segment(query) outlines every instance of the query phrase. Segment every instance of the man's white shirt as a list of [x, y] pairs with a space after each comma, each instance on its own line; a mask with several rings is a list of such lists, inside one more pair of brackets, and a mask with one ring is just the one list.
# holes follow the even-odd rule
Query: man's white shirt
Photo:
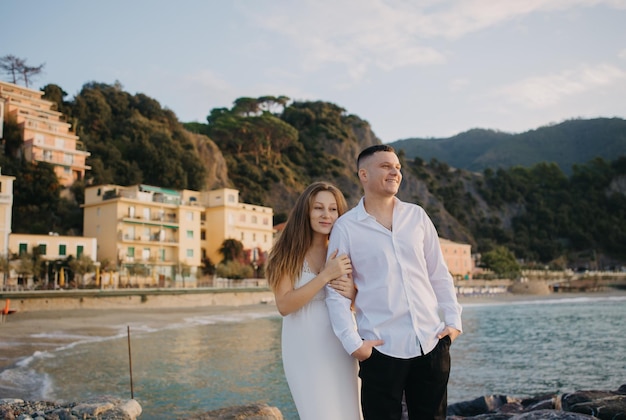
[[332, 230], [328, 248], [328, 256], [338, 249], [338, 255], [349, 254], [353, 267], [353, 278], [358, 291], [355, 301], [355, 318], [350, 311], [350, 301], [337, 293], [330, 286], [326, 287], [326, 301], [335, 334], [339, 337], [345, 350], [351, 354], [362, 345], [362, 340], [383, 339], [385, 344], [376, 347], [379, 351], [389, 356], [406, 359], [429, 353], [438, 343], [437, 334], [447, 325], [461, 330], [461, 307], [457, 301], [453, 281], [444, 260], [436, 230], [431, 220], [421, 207], [395, 199], [392, 230], [387, 229], [366, 212], [362, 198], [357, 206], [338, 218]]

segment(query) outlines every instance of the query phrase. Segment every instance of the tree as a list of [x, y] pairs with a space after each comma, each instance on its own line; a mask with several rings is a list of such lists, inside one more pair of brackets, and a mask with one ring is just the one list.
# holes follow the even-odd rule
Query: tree
[[520, 267], [513, 253], [505, 247], [501, 246], [497, 246], [492, 250], [483, 254], [481, 258], [482, 264], [487, 268], [493, 271], [496, 275], [511, 278], [516, 278], [520, 272]]
[[223, 241], [222, 245], [219, 250], [223, 257], [222, 262], [235, 261], [239, 261], [243, 259], [243, 245], [240, 241], [233, 239], [227, 239]]
[[28, 66], [25, 59], [18, 58], [12, 55], [7, 55], [0, 58], [0, 69], [11, 76], [12, 83], [17, 84], [19, 79], [23, 80], [26, 87], [29, 87], [32, 78], [42, 73], [45, 63], [38, 66]]
[[95, 269], [95, 265], [93, 260], [89, 256], [82, 254], [79, 258], [73, 259], [69, 262], [69, 267], [76, 275], [80, 276], [82, 286], [84, 286], [84, 275], [91, 272]]
[[0, 272], [2, 272], [3, 279], [2, 286], [6, 286], [6, 281], [8, 277], [10, 269], [10, 261], [8, 257], [4, 255], [0, 255]]
[[0, 68], [7, 74], [11, 76], [11, 83], [17, 84], [18, 78], [21, 73], [21, 68], [24, 64], [24, 60], [18, 58], [12, 55], [7, 55], [0, 58]]

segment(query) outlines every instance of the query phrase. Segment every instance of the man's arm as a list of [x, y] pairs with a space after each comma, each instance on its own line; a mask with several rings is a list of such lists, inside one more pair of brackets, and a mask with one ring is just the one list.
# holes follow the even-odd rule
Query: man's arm
[[[459, 304], [456, 296], [456, 292], [453, 279], [445, 262], [440, 246], [438, 234], [435, 227], [430, 218], [426, 218], [425, 228], [424, 249], [426, 262], [428, 269], [429, 280], [432, 286], [437, 299], [438, 305], [441, 310], [446, 327], [440, 334], [440, 338], [449, 334], [453, 341], [462, 331], [462, 325], [461, 316], [462, 308]], [[447, 329], [449, 328], [456, 330], [456, 333]]]
[[[326, 302], [328, 309], [330, 318], [334, 333], [338, 337], [347, 353], [351, 354], [361, 347], [363, 342], [357, 331], [355, 320], [350, 308], [352, 302], [345, 298], [338, 293], [328, 285], [326, 287]], [[337, 251], [341, 254], [349, 254], [349, 244], [347, 236], [340, 225], [335, 224], [331, 232], [328, 248], [328, 257]]]

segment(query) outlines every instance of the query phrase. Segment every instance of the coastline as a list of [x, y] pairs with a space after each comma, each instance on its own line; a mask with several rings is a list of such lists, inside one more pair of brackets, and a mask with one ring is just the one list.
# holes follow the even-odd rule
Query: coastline
[[[37, 352], [48, 351], [80, 341], [87, 341], [104, 337], [126, 337], [129, 327], [131, 335], [134, 328], [157, 330], [169, 325], [185, 323], [186, 319], [200, 316], [205, 317], [215, 317], [217, 321], [233, 317], [252, 316], [279, 316], [273, 301], [265, 303], [199, 306], [195, 303], [189, 302], [190, 306], [166, 307], [148, 307], [134, 306], [126, 308], [109, 308], [47, 309], [43, 311], [18, 311], [5, 317], [0, 329], [0, 372]], [[626, 291], [622, 290], [613, 291], [570, 293], [554, 293], [542, 295], [516, 294], [507, 293], [487, 295], [459, 296], [460, 305], [495, 305], [516, 302], [536, 302], [567, 299], [615, 297], [626, 297]]]
[[[120, 309], [105, 308], [99, 309], [87, 308], [16, 312], [8, 317], [5, 324], [0, 324], [0, 398], [21, 398], [22, 381], [14, 381], [15, 377], [26, 372], [23, 367], [30, 368], [57, 351], [64, 351], [79, 344], [81, 348], [95, 348], [113, 339], [118, 344], [124, 344], [129, 326], [132, 338], [147, 333], [155, 339], [169, 334], [167, 330], [211, 324], [223, 324], [215, 328], [231, 328], [230, 322], [236, 323], [232, 328], [246, 328], [247, 320], [277, 317], [270, 322], [262, 320], [265, 325], [277, 325], [275, 321], [280, 317], [273, 302], [248, 305], [213, 305], [169, 308], [153, 308], [135, 305]], [[469, 295], [459, 297], [460, 303], [468, 309], [468, 339], [472, 333], [472, 326], [485, 315], [498, 316], [501, 307], [504, 314], [507, 310], [507, 305], [514, 305], [513, 312], [537, 313], [535, 308], [560, 307], [570, 311], [581, 305], [603, 306], [603, 302], [620, 305], [626, 300], [626, 290], [615, 291], [576, 293], [557, 293], [542, 295], [518, 294]], [[168, 406], [172, 404], [168, 398], [162, 396], [151, 401], [140, 401], [147, 413], [154, 413], [155, 401]], [[570, 386], [569, 390], [586, 389], [587, 384], [595, 389], [605, 389], [596, 382], [589, 382], [582, 380], [576, 387]], [[65, 391], [63, 398], [70, 401], [72, 395], [83, 395], [69, 390], [74, 389], [78, 382], [70, 380], [74, 387], [61, 386]], [[25, 394], [27, 401], [63, 401], [46, 399], [45, 394]], [[532, 391], [524, 393], [504, 385], [507, 395], [535, 395]], [[482, 392], [470, 392], [468, 396], [456, 397], [455, 401], [468, 401]], [[40, 386], [32, 388], [27, 384], [23, 390], [46, 389]], [[235, 340], [224, 348], [229, 349], [239, 341]], [[558, 371], [552, 373], [551, 378], [560, 378]], [[272, 401], [282, 401], [274, 395]], [[105, 393], [100, 390], [97, 395], [109, 395]], [[81, 402], [88, 401], [83, 397], [79, 397]], [[233, 404], [222, 404], [223, 408]], [[484, 378], [490, 377], [488, 372]]]

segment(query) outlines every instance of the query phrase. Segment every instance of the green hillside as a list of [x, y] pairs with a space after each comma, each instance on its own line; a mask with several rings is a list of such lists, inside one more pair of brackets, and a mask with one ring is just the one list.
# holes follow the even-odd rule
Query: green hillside
[[474, 129], [449, 138], [435, 139], [426, 139], [412, 138], [397, 141], [389, 144], [399, 150], [403, 150], [408, 158], [418, 157], [424, 160], [436, 159], [457, 168], [480, 172], [488, 168], [509, 168], [517, 165], [528, 167], [541, 162], [554, 162], [567, 174], [572, 174], [572, 165], [588, 162], [597, 157], [610, 160], [626, 155], [626, 120], [618, 118], [598, 118], [587, 120], [572, 120], [518, 134], [511, 134], [490, 130]]
[[[15, 176], [13, 231], [19, 233], [39, 233], [82, 234], [82, 200], [85, 184], [114, 183], [124, 185], [143, 183], [168, 188], [206, 190], [227, 186], [239, 189], [243, 202], [271, 206], [276, 213], [275, 224], [284, 221], [297, 196], [310, 183], [319, 179], [333, 182], [343, 191], [350, 205], [355, 205], [362, 194], [355, 171], [355, 158], [364, 147], [379, 143], [368, 122], [329, 102], [294, 102], [282, 96], [235, 99], [232, 107], [207, 110], [207, 123], [181, 123], [173, 113], [145, 94], [130, 95], [117, 84], [87, 83], [71, 102], [61, 88], [51, 84], [44, 88], [46, 98], [54, 102], [72, 124], [90, 154], [87, 164], [92, 167], [85, 180], [66, 191], [59, 186], [50, 166], [28, 164], [19, 157], [20, 129], [15, 122], [5, 121], [4, 153], [0, 157], [1, 173]], [[396, 145], [403, 167], [403, 181], [398, 197], [420, 205], [430, 214], [442, 237], [471, 244], [474, 252], [484, 253], [505, 247], [528, 266], [577, 266], [583, 264], [600, 268], [626, 264], [626, 158], [624, 151], [624, 119], [576, 120], [515, 135], [479, 129], [441, 140], [410, 140]], [[416, 157], [404, 146], [422, 143], [434, 146], [429, 153], [424, 145]], [[571, 172], [561, 169], [567, 159]]]

